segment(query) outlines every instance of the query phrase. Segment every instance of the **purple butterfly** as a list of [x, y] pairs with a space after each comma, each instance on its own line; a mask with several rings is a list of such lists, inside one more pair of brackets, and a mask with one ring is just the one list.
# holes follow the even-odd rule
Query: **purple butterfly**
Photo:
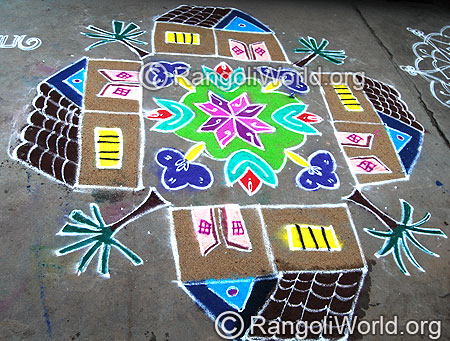
[[336, 162], [332, 154], [327, 151], [319, 150], [309, 156], [308, 161], [310, 166], [304, 169], [297, 175], [296, 180], [298, 187], [308, 191], [315, 191], [321, 188], [331, 190], [339, 188], [340, 182], [336, 172]]
[[162, 185], [168, 190], [179, 190], [189, 186], [196, 189], [206, 189], [210, 187], [214, 181], [212, 172], [205, 166], [197, 163], [187, 161], [182, 153], [175, 149], [169, 148], [164, 148], [159, 150], [156, 155], [155, 160], [163, 169], [161, 181]]

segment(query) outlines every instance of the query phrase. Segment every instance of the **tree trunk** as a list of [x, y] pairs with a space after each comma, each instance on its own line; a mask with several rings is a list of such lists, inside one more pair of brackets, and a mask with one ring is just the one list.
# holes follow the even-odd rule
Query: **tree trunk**
[[150, 213], [150, 212], [161, 208], [170, 204], [167, 202], [160, 196], [155, 191], [151, 191], [145, 200], [133, 211], [112, 225], [109, 226], [112, 232], [118, 229], [122, 228], [129, 223], [134, 220], [145, 214]]
[[295, 66], [302, 67], [306, 66], [308, 64], [315, 59], [318, 55], [315, 53], [313, 53], [311, 54], [305, 58], [301, 60], [294, 63]]
[[126, 41], [122, 40], [120, 40], [120, 42], [127, 46], [129, 49], [138, 54], [141, 60], [145, 58], [146, 56], [150, 55], [150, 52], [148, 52], [133, 45]]
[[376, 217], [392, 230], [393, 230], [397, 227], [398, 223], [393, 219], [389, 216], [384, 213], [374, 205], [365, 197], [363, 195], [359, 190], [355, 189], [351, 196], [350, 196], [344, 199], [351, 201], [364, 207], [371, 212], [376, 215]]

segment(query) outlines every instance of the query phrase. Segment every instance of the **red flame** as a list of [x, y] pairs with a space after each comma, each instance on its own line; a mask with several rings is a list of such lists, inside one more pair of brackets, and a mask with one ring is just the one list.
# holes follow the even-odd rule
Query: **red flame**
[[248, 170], [239, 180], [239, 181], [241, 185], [248, 194], [251, 195], [255, 194], [260, 188], [262, 184], [261, 180], [259, 178], [252, 170], [248, 169]]
[[174, 115], [168, 111], [164, 109], [158, 109], [152, 111], [144, 116], [148, 119], [155, 120], [164, 120]]
[[220, 62], [213, 70], [225, 79], [227, 79], [231, 76], [232, 72], [232, 69], [227, 63], [223, 62]]
[[294, 117], [297, 119], [303, 122], [308, 123], [318, 123], [322, 121], [323, 121], [322, 117], [312, 113], [304, 112], [306, 113], [299, 114], [301, 115]]

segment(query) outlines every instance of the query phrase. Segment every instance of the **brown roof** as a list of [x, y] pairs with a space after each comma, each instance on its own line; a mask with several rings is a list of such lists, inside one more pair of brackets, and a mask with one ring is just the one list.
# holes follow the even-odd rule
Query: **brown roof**
[[186, 5], [182, 5], [164, 14], [156, 19], [156, 21], [162, 22], [179, 23], [209, 28], [213, 27], [223, 18], [231, 11], [227, 8], [213, 7], [209, 7]]
[[[354, 271], [325, 273], [315, 272], [304, 272], [284, 273], [278, 282], [275, 290], [260, 314], [265, 318], [265, 325], [262, 329], [267, 332], [270, 327], [270, 323], [275, 320], [280, 321], [292, 322], [301, 321], [308, 322], [321, 321], [328, 316], [327, 320], [332, 319], [334, 328], [339, 324], [333, 322], [335, 315], [339, 321], [345, 316], [352, 317], [354, 304], [357, 298], [359, 289], [363, 274], [361, 270]], [[292, 338], [295, 337], [295, 328], [292, 334], [288, 328], [284, 333], [271, 335], [264, 335], [267, 339], [272, 336], [278, 339]], [[261, 337], [258, 333], [262, 331], [258, 328], [255, 328], [255, 334], [250, 336]], [[311, 331], [310, 337], [320, 338]], [[336, 336], [337, 330], [333, 330], [333, 336]], [[323, 335], [323, 337], [329, 338], [331, 335]]]
[[406, 103], [402, 100], [399, 92], [392, 87], [379, 81], [366, 77], [362, 77], [358, 75], [357, 78], [360, 82], [363, 82], [363, 90], [377, 111], [397, 119], [423, 132], [424, 128], [416, 119], [413, 113], [408, 110]]
[[23, 128], [21, 136], [21, 143], [15, 150], [16, 157], [26, 164], [43, 172], [55, 179], [70, 185], [74, 185], [78, 164], [78, 149], [79, 149], [77, 136], [79, 127], [80, 112], [80, 108], [68, 98], [62, 95], [46, 83], [42, 83], [39, 88], [39, 92], [34, 101], [33, 108], [28, 117], [28, 124]]

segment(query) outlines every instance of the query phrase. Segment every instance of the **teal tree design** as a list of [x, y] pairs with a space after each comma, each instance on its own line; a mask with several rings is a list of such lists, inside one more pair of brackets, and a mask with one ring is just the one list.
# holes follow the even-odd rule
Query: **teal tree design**
[[310, 53], [307, 57], [301, 60], [294, 63], [294, 65], [300, 67], [304, 67], [312, 61], [319, 56], [337, 65], [343, 64], [347, 57], [344, 50], [325, 50], [325, 48], [329, 42], [323, 38], [319, 46], [314, 38], [308, 37], [308, 41], [302, 37], [298, 41], [305, 47], [293, 49], [295, 53]]
[[378, 219], [384, 223], [389, 229], [389, 231], [378, 231], [374, 229], [363, 229], [368, 233], [373, 236], [384, 240], [384, 244], [380, 250], [375, 254], [378, 257], [382, 257], [392, 253], [395, 261], [402, 273], [408, 276], [410, 275], [402, 259], [402, 250], [413, 265], [420, 271], [426, 272], [415, 259], [408, 245], [408, 241], [415, 245], [419, 250], [435, 257], [439, 257], [439, 255], [429, 250], [424, 246], [415, 238], [414, 234], [419, 234], [439, 236], [448, 238], [442, 230], [438, 229], [419, 227], [424, 224], [431, 218], [431, 214], [427, 212], [422, 219], [413, 224], [413, 206], [404, 200], [400, 200], [402, 207], [402, 215], [401, 222], [396, 221], [384, 213], [375, 206], [356, 189], [353, 194], [346, 199], [356, 203], [364, 207], [376, 215]]
[[85, 271], [95, 254], [100, 250], [98, 266], [97, 271], [103, 275], [109, 277], [109, 263], [110, 251], [113, 246], [118, 250], [135, 265], [139, 265], [143, 263], [142, 259], [128, 248], [118, 241], [115, 237], [116, 233], [118, 232], [129, 223], [143, 215], [168, 205], [168, 203], [153, 190], [141, 205], [129, 214], [118, 221], [111, 225], [106, 225], [100, 213], [98, 205], [94, 203], [90, 204], [91, 217], [79, 210], [73, 210], [69, 216], [70, 222], [67, 222], [58, 234], [64, 236], [76, 236], [85, 235], [89, 237], [56, 251], [56, 255], [61, 256], [88, 247], [88, 251], [82, 256], [77, 268], [79, 274]]
[[85, 49], [87, 51], [99, 46], [109, 43], [114, 42], [119, 42], [123, 44], [138, 55], [142, 59], [150, 54], [150, 53], [133, 45], [132, 43], [143, 45], [147, 44], [146, 42], [136, 39], [139, 36], [147, 32], [139, 29], [141, 28], [132, 22], [125, 26], [125, 23], [121, 21], [113, 20], [112, 23], [113, 32], [109, 32], [92, 25], [90, 25], [86, 28], [94, 32], [80, 32], [89, 38], [95, 39], [99, 39], [99, 41], [92, 44]]

